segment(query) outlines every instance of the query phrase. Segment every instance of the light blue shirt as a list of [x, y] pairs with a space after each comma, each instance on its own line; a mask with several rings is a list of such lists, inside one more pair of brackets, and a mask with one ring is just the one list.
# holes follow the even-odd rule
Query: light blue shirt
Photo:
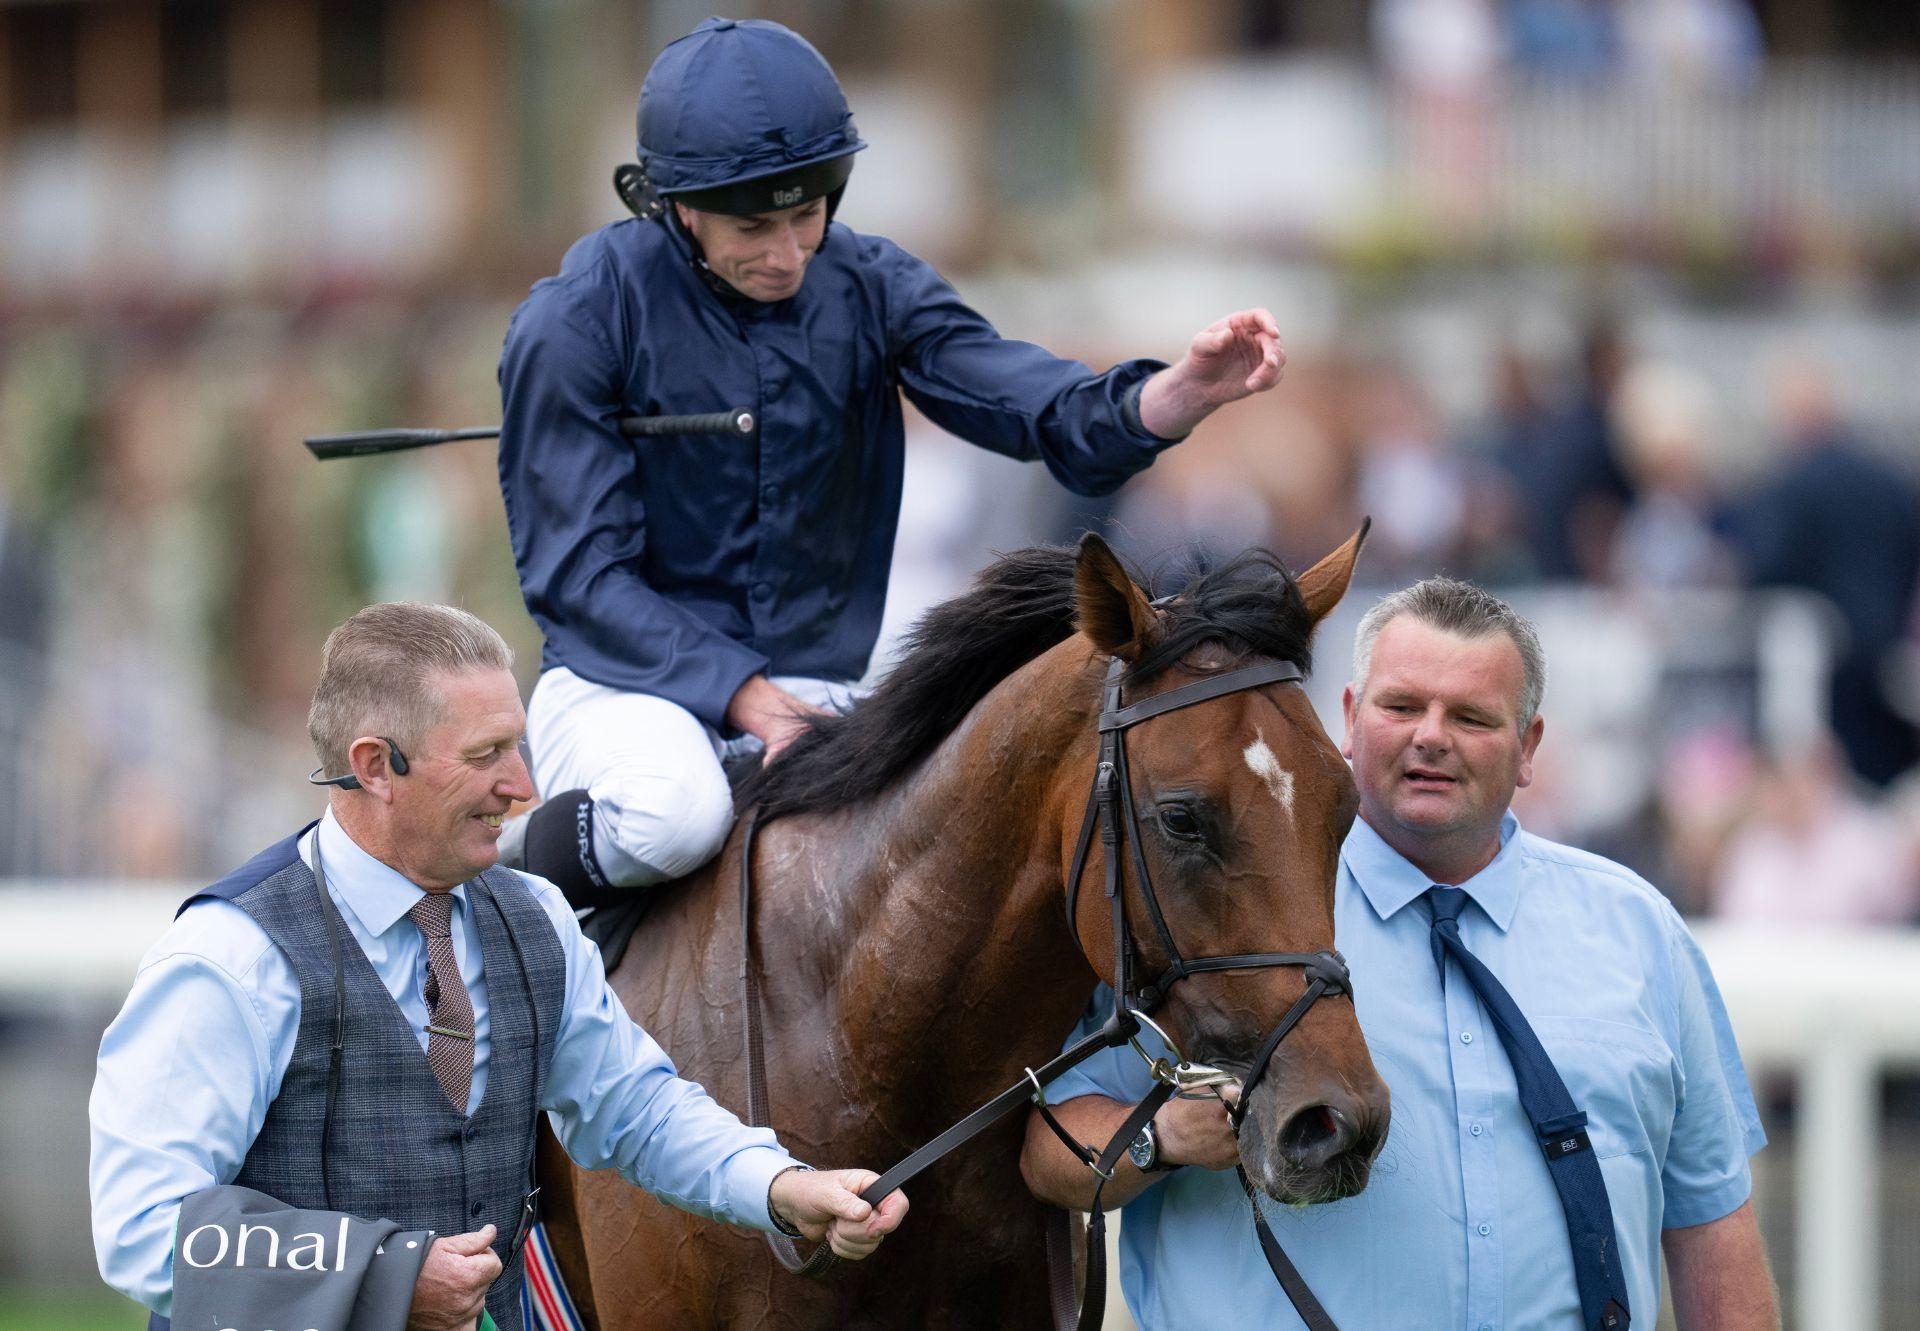
[[[182, 914], [143, 959], [126, 1003], [103, 1037], [90, 1107], [92, 1223], [99, 1268], [106, 1283], [163, 1315], [170, 1310], [173, 1242], [179, 1205], [185, 1196], [236, 1177], [289, 1067], [300, 1019], [300, 986], [287, 958], [243, 909], [224, 900], [201, 900]], [[543, 1106], [569, 1156], [587, 1168], [611, 1168], [664, 1200], [698, 1214], [768, 1229], [767, 1193], [774, 1175], [795, 1162], [767, 1129], [748, 1129], [695, 1084], [678, 1077], [664, 1050], [632, 1020], [606, 982], [598, 947], [584, 937], [560, 891], [542, 878], [521, 875], [551, 920], [565, 955], [565, 997]], [[426, 1048], [426, 945], [407, 913], [423, 890], [357, 846], [329, 813], [299, 844], [308, 865], [318, 835], [329, 891], [358, 944]], [[489, 1014], [481, 952], [469, 929], [466, 888], [454, 888], [453, 941], [475, 1014], [475, 1060], [469, 1111], [484, 1095], [490, 1055]]]
[[[1444, 983], [1430, 951], [1430, 916], [1419, 900], [1432, 883], [1359, 820], [1343, 846], [1335, 909], [1337, 943], [1351, 966], [1358, 1019], [1393, 1100], [1390, 1133], [1363, 1194], [1312, 1209], [1265, 1204], [1274, 1234], [1340, 1327], [1508, 1331], [1580, 1327], [1579, 1308], [1564, 1214], [1496, 1032], [1464, 974], [1451, 962]], [[1524, 833], [1509, 813], [1496, 859], [1463, 886], [1473, 902], [1460, 919], [1464, 942], [1510, 990], [1583, 1110], [1608, 1191], [1636, 1326], [1657, 1318], [1660, 1230], [1702, 1224], [1734, 1211], [1750, 1196], [1749, 1156], [1766, 1143], [1718, 990], [1699, 949], [1669, 903], [1645, 881], [1607, 860]], [[1302, 1326], [1259, 1252], [1247, 1201], [1233, 1173], [1182, 1168], [1150, 1187], [1124, 1209], [1120, 1239], [1124, 1295], [1144, 1331], [1193, 1327], [1209, 1309], [1232, 1308], [1235, 1323], [1282, 1329]], [[1125, 1048], [1102, 1053], [1049, 1088], [1055, 1103], [1090, 1093], [1136, 1102], [1150, 1087], [1141, 1058]], [[1076, 1038], [1093, 1030], [1112, 1002], [1104, 987]]]

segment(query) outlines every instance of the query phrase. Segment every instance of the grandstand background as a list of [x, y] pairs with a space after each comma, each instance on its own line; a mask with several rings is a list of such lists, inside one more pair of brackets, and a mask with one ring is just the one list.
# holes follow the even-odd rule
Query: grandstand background
[[[799, 0], [734, 6], [805, 31], [839, 68], [868, 141], [840, 217], [924, 253], [1007, 332], [1098, 363], [1135, 354], [1174, 356], [1199, 322], [1247, 303], [1274, 310], [1291, 356], [1281, 391], [1223, 413], [1108, 504], [1070, 503], [1037, 474], [915, 428], [889, 624], [959, 587], [988, 551], [1099, 527], [1151, 571], [1258, 543], [1310, 560], [1373, 515], [1363, 575], [1373, 589], [1442, 569], [1507, 590], [1543, 622], [1553, 668], [1542, 779], [1521, 808], [1529, 827], [1624, 859], [1700, 920], [1730, 994], [1774, 1144], [1758, 1160], [1758, 1201], [1792, 1326], [1837, 1331], [1920, 1326], [1920, 1049], [1902, 976], [1920, 973], [1920, 642], [1914, 614], [1920, 538], [1920, 7], [1840, 0]], [[509, 633], [530, 683], [538, 646], [517, 595], [487, 443], [320, 467], [298, 446], [304, 433], [498, 420], [494, 365], [507, 314], [578, 233], [622, 215], [607, 178], [631, 153], [633, 99], [650, 56], [709, 10], [670, 0], [0, 0], [0, 962], [0, 1325], [134, 1327], [139, 1315], [97, 1291], [85, 1226], [85, 1101], [95, 1040], [175, 896], [317, 811], [303, 737], [304, 704], [325, 630], [368, 599], [456, 599]], [[1347, 617], [1322, 641], [1316, 698], [1335, 732]]]

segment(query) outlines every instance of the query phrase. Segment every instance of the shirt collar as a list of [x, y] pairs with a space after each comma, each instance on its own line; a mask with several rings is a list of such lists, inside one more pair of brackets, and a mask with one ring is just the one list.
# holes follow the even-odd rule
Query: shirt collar
[[[1342, 848], [1342, 860], [1375, 912], [1384, 921], [1434, 886], [1433, 881], [1396, 851], [1363, 819], [1356, 818]], [[1501, 846], [1491, 863], [1467, 881], [1458, 884], [1503, 933], [1509, 928], [1517, 907], [1521, 879], [1517, 847], [1518, 819], [1509, 809], [1503, 817], [1499, 831]]]
[[[379, 937], [404, 917], [425, 894], [424, 890], [404, 877], [397, 870], [363, 850], [342, 827], [330, 808], [320, 822], [317, 835], [328, 885], [360, 923], [370, 937]], [[453, 889], [453, 897], [460, 907], [465, 907], [465, 884]]]

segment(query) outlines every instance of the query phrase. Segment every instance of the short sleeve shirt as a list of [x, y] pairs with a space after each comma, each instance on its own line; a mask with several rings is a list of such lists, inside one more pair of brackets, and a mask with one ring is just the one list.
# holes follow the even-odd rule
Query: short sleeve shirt
[[[1351, 966], [1358, 1019], [1392, 1099], [1391, 1129], [1363, 1193], [1308, 1209], [1265, 1204], [1275, 1235], [1338, 1326], [1479, 1330], [1580, 1327], [1579, 1309], [1564, 1215], [1496, 1032], [1457, 964], [1443, 978], [1430, 949], [1425, 877], [1359, 820], [1343, 846], [1336, 892], [1336, 940]], [[1526, 834], [1509, 813], [1496, 859], [1463, 886], [1472, 901], [1460, 920], [1464, 943], [1500, 978], [1532, 1025], [1588, 1122], [1607, 1187], [1635, 1321], [1652, 1323], [1658, 1304], [1660, 1231], [1706, 1223], [1736, 1210], [1750, 1195], [1749, 1157], [1766, 1143], [1723, 1004], [1704, 957], [1671, 905], [1645, 881], [1607, 860]], [[1258, 1250], [1247, 1201], [1233, 1174], [1186, 1167], [1148, 1189], [1124, 1209], [1121, 1234], [1123, 1290], [1143, 1331], [1193, 1326], [1196, 1309], [1232, 1307], [1239, 1323], [1280, 1329], [1302, 1326]], [[1134, 1102], [1150, 1089], [1141, 1058], [1125, 1047], [1103, 1052], [1049, 1088], [1054, 1103], [1091, 1093]], [[1112, 1002], [1103, 988], [1076, 1039], [1092, 1030]]]

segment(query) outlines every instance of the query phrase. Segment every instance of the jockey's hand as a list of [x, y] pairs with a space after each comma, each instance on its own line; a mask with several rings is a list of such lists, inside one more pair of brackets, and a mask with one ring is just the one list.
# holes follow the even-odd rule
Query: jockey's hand
[[1183, 437], [1220, 406], [1272, 388], [1280, 382], [1286, 361], [1274, 317], [1264, 307], [1229, 314], [1196, 334], [1182, 360], [1153, 376], [1144, 387], [1139, 403], [1142, 422], [1150, 432], [1168, 440]]
[[1155, 1115], [1154, 1122], [1161, 1162], [1168, 1165], [1192, 1165], [1211, 1170], [1231, 1168], [1239, 1161], [1237, 1141], [1228, 1119], [1227, 1106], [1238, 1099], [1238, 1086], [1229, 1086], [1222, 1089], [1223, 1100], [1210, 1095], [1193, 1098], [1176, 1097], [1168, 1101]]
[[475, 1326], [484, 1308], [487, 1290], [502, 1271], [502, 1264], [490, 1246], [496, 1236], [495, 1226], [489, 1225], [479, 1231], [437, 1238], [431, 1245], [417, 1280], [407, 1323], [408, 1331], [467, 1331]]
[[906, 1194], [897, 1190], [883, 1199], [877, 1209], [860, 1198], [859, 1193], [880, 1177], [864, 1169], [821, 1170], [789, 1169], [776, 1176], [769, 1190], [769, 1209], [810, 1240], [826, 1240], [834, 1254], [846, 1260], [861, 1260], [875, 1252], [885, 1235], [897, 1229], [908, 1209]]
[[731, 725], [760, 739], [765, 746], [764, 761], [769, 762], [806, 728], [811, 717], [829, 714], [825, 710], [807, 703], [775, 685], [763, 675], [756, 675], [746, 681], [736, 692], [728, 706], [726, 718]]

